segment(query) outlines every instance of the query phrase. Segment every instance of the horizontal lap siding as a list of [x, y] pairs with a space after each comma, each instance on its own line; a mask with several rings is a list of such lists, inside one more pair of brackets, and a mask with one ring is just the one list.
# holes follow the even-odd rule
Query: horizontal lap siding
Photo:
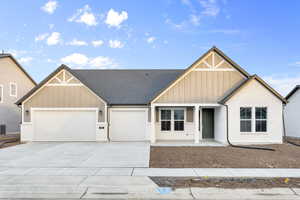
[[[102, 113], [105, 113], [104, 111], [105, 107], [104, 103], [84, 86], [46, 86], [37, 93], [24, 104], [24, 110], [29, 110], [33, 107], [50, 108], [58, 107], [59, 108], [66, 108], [70, 107], [81, 108], [86, 107], [96, 107], [102, 110]], [[31, 113], [27, 114], [24, 112], [24, 121], [29, 123]], [[104, 121], [104, 114], [103, 114], [99, 117], [99, 121]]]
[[159, 98], [155, 103], [208, 103], [217, 103], [220, 98], [224, 96], [227, 92], [239, 84], [243, 80], [243, 76], [239, 72], [235, 71], [193, 71], [186, 76]]

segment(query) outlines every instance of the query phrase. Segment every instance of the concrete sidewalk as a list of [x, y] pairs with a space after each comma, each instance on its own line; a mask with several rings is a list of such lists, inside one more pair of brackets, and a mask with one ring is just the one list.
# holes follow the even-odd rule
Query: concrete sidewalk
[[283, 188], [261, 189], [231, 189], [209, 188], [184, 188], [172, 190], [171, 188], [159, 188], [150, 178], [142, 176], [133, 177], [131, 176], [0, 176], [0, 199], [22, 199], [26, 198], [33, 199], [110, 199], [183, 199], [187, 200], [192, 199], [203, 199], [207, 200], [212, 199], [231, 199], [259, 199], [272, 200], [277, 199], [284, 200], [282, 199], [300, 200], [300, 189], [296, 188]]
[[3, 176], [155, 176], [178, 177], [221, 177], [264, 177], [268, 178], [275, 177], [289, 177], [300, 178], [300, 169], [276, 169], [272, 168], [268, 169], [248, 168], [249, 169], [243, 168], [244, 169], [238, 168], [97, 168], [93, 167], [89, 168], [59, 168], [55, 167], [47, 168], [31, 168], [17, 167], [11, 168], [5, 167], [7, 168], [0, 168], [0, 177]]

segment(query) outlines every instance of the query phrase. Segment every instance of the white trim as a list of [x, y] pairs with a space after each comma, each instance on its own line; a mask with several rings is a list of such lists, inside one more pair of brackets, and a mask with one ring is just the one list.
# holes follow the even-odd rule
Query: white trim
[[215, 68], [217, 68], [225, 62], [224, 58], [222, 61], [215, 66]]
[[77, 83], [72, 84], [64, 83], [60, 83], [62, 84], [58, 83], [59, 84], [56, 83], [52, 84], [48, 84], [45, 86], [59, 86], [57, 87], [62, 86], [83, 86], [83, 84]]
[[195, 126], [194, 135], [194, 141], [195, 143], [199, 143], [200, 138], [199, 125], [200, 127], [199, 121], [200, 123], [199, 114], [200, 116], [199, 110], [199, 106], [194, 106], [193, 115], [194, 113], [194, 120], [193, 118]]
[[[60, 72], [56, 72], [58, 73], [52, 78], [44, 84], [36, 91], [23, 101], [22, 104], [24, 104], [30, 99], [37, 93], [45, 87], [46, 87], [46, 85], [50, 82], [55, 78], [56, 78], [57, 75], [60, 74], [61, 70]], [[105, 101], [91, 90], [91, 89], [84, 84], [82, 84], [80, 80], [79, 80], [75, 77], [73, 77], [77, 80], [86, 88], [99, 99], [106, 105], [107, 105], [107, 102]], [[73, 76], [72, 73], [71, 76]], [[64, 68], [63, 70], [65, 70]]]
[[236, 69], [232, 68], [197, 68], [192, 71], [238, 71]]
[[[186, 107], [180, 108], [182, 107], [163, 107], [159, 108], [159, 128], [160, 132], [164, 133], [173, 132], [180, 133], [180, 132], [184, 133], [186, 129], [185, 124], [186, 124], [187, 112]], [[168, 121], [172, 122], [170, 124], [170, 129], [169, 131], [165, 131], [161, 130], [161, 110], [170, 110], [171, 112], [171, 119], [169, 120], [162, 120], [164, 121]], [[175, 120], [178, 121], [183, 121], [184, 123], [184, 129], [182, 130], [177, 131], [175, 130], [175, 126], [174, 111], [177, 110], [183, 110], [184, 112], [184, 119], [182, 120]]]
[[211, 68], [213, 67], [204, 60], [203, 62], [207, 67]]
[[154, 104], [150, 104], [154, 106], [169, 107], [179, 107], [183, 106], [182, 107], [188, 106], [195, 107], [193, 106], [208, 107], [218, 107], [223, 105], [216, 103], [152, 103]]
[[69, 83], [72, 79], [73, 80], [74, 77], [72, 75], [71, 78], [70, 78], [65, 82]]
[[[12, 97], [17, 97], [17, 84], [14, 82], [10, 82], [9, 85], [9, 95]], [[12, 94], [12, 88], [13, 84], [15, 87], [15, 94]]]
[[192, 72], [194, 68], [196, 68], [201, 61], [205, 61], [206, 58], [212, 54], [210, 53], [208, 53], [208, 54], [196, 63], [190, 67], [191, 68], [187, 71], [170, 85], [165, 89], [157, 96], [151, 101], [151, 103], [154, 102], [167, 92], [167, 91], [175, 85], [191, 72]]
[[41, 110], [99, 110], [99, 108], [95, 107], [79, 107], [81, 108], [77, 107], [32, 107], [31, 109], [32, 111]]
[[4, 87], [1, 83], [0, 85], [1, 91], [0, 95], [1, 95], [0, 103], [3, 103], [4, 95]]
[[216, 68], [215, 63], [215, 53], [212, 53], [212, 67], [215, 68]]
[[62, 81], [56, 76], [52, 79], [51, 80], [55, 79], [60, 83], [62, 83]]

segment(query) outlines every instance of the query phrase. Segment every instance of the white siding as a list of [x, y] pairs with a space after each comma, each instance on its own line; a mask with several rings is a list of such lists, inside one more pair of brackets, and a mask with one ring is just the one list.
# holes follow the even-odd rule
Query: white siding
[[[278, 143], [282, 143], [283, 130], [282, 111], [282, 101], [274, 95], [256, 80], [253, 80], [243, 88], [234, 96], [227, 102], [228, 107], [229, 123], [229, 138], [232, 143], [250, 144], [259, 144]], [[263, 133], [256, 133], [254, 129], [253, 132], [245, 133], [240, 133], [240, 107], [267, 107], [268, 112], [267, 115], [267, 132]], [[256, 114], [252, 112], [252, 116]], [[253, 119], [252, 123], [256, 122]]]
[[288, 100], [289, 102], [286, 106], [284, 111], [285, 117], [285, 122], [286, 134], [287, 136], [296, 137], [300, 137], [300, 125], [299, 121], [300, 113], [300, 93], [298, 89]]

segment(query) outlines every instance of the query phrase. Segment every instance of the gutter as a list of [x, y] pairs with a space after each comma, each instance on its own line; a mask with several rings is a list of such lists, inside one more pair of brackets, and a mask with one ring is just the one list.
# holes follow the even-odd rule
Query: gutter
[[228, 105], [224, 104], [221, 105], [224, 105], [226, 108], [226, 138], [228, 143], [231, 147], [238, 148], [251, 149], [256, 150], [260, 150], [275, 151], [275, 150], [271, 148], [259, 147], [250, 146], [234, 145], [232, 144], [229, 139], [229, 135], [228, 120], [229, 122], [228, 117]]

